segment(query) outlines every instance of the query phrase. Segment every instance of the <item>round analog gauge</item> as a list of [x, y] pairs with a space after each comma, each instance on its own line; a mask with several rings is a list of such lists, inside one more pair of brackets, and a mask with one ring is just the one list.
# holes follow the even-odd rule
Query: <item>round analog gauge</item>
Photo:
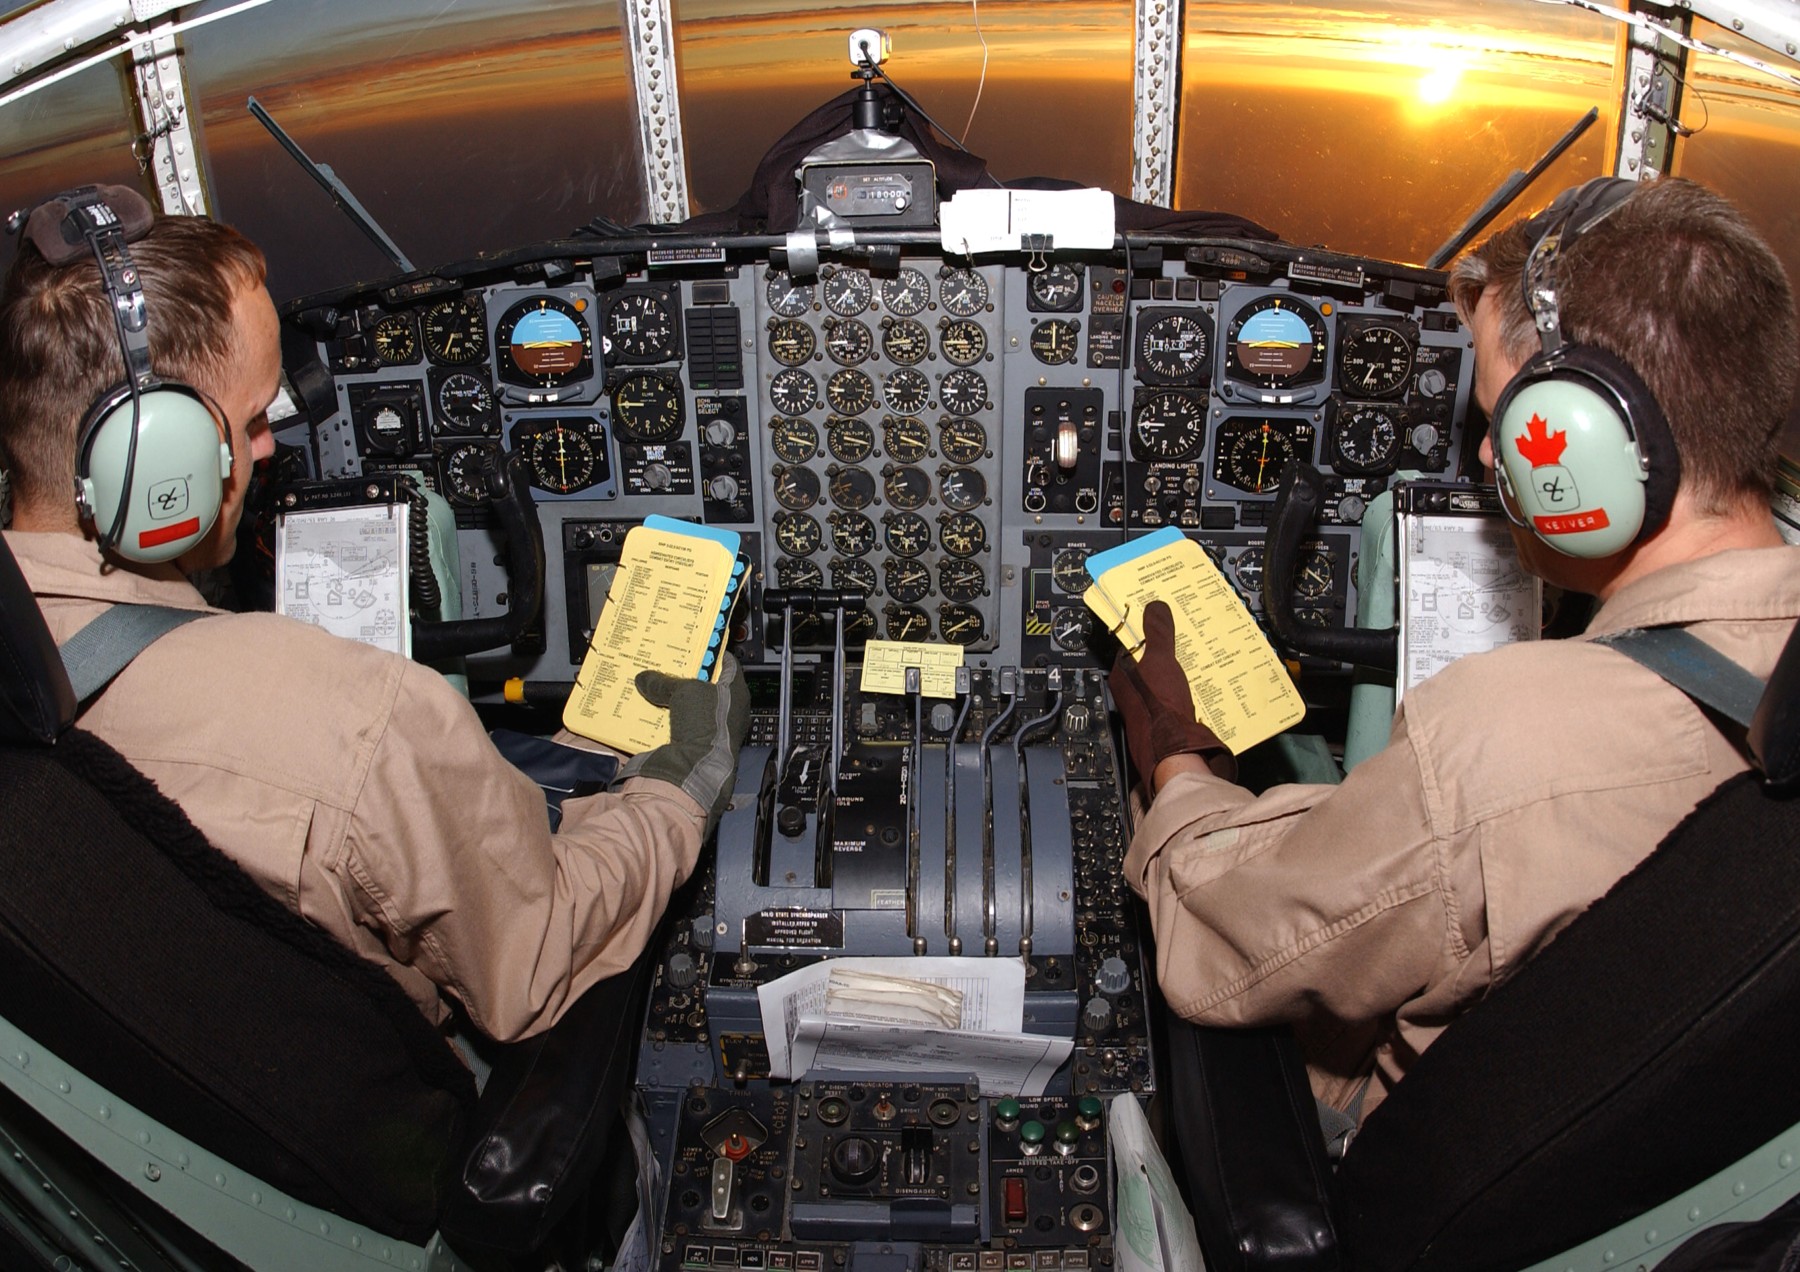
[[1242, 595], [1260, 598], [1264, 568], [1264, 554], [1262, 548], [1250, 548], [1238, 555], [1231, 563], [1232, 573]]
[[882, 350], [891, 361], [906, 366], [916, 365], [930, 354], [931, 343], [929, 331], [921, 323], [908, 319], [883, 319]]
[[524, 451], [532, 485], [557, 494], [566, 494], [593, 484], [598, 467], [595, 442], [581, 431], [559, 422], [550, 424], [528, 435], [521, 430], [514, 435], [515, 444]]
[[974, 561], [958, 559], [947, 559], [939, 564], [939, 589], [944, 596], [952, 601], [963, 602], [974, 601], [986, 592], [986, 577], [980, 565]]
[[858, 319], [839, 319], [827, 322], [825, 344], [827, 354], [835, 362], [843, 366], [854, 366], [869, 359], [873, 354], [874, 345], [873, 336], [869, 328]]
[[774, 495], [777, 502], [787, 509], [801, 511], [810, 508], [818, 501], [821, 491], [821, 482], [817, 473], [807, 467], [791, 466], [777, 469], [775, 473]]
[[419, 346], [411, 320], [402, 314], [384, 316], [372, 330], [372, 345], [377, 358], [383, 365], [390, 366], [414, 363], [419, 358]]
[[1262, 493], [1275, 487], [1286, 464], [1297, 458], [1311, 462], [1313, 429], [1309, 422], [1293, 419], [1232, 418], [1225, 421], [1219, 428], [1216, 440], [1214, 478], [1251, 493]]
[[889, 409], [901, 414], [914, 415], [922, 411], [928, 403], [930, 391], [930, 382], [924, 374], [911, 368], [901, 368], [889, 374], [884, 381], [883, 394], [884, 403]]
[[943, 357], [956, 366], [970, 366], [982, 360], [986, 353], [986, 334], [979, 324], [967, 319], [945, 320], [941, 328], [939, 344]]
[[1210, 325], [1199, 312], [1166, 312], [1146, 323], [1140, 329], [1138, 348], [1139, 371], [1142, 376], [1155, 382], [1170, 383], [1192, 382], [1206, 378], [1209, 369], [1212, 344]]
[[931, 444], [931, 435], [928, 427], [915, 416], [886, 417], [883, 424], [884, 444], [889, 457], [902, 463], [916, 463], [929, 455]]
[[675, 357], [679, 347], [675, 315], [666, 294], [647, 292], [628, 292], [617, 297], [607, 310], [605, 352], [626, 358], [651, 361], [662, 361]]
[[911, 603], [923, 599], [930, 592], [931, 576], [928, 567], [921, 562], [900, 558], [890, 558], [885, 562], [884, 569], [886, 589], [889, 595], [901, 602]]
[[939, 493], [945, 505], [953, 510], [966, 511], [979, 507], [985, 500], [987, 495], [986, 480], [980, 472], [971, 468], [952, 468], [942, 473], [939, 480]]
[[858, 417], [831, 417], [828, 423], [828, 444], [833, 456], [844, 463], [859, 463], [873, 452], [874, 436], [872, 426]]
[[884, 280], [881, 286], [882, 299], [890, 313], [909, 318], [922, 312], [930, 302], [930, 282], [920, 270], [908, 267], [901, 269], [895, 278]]
[[860, 415], [874, 404], [875, 396], [874, 383], [866, 373], [855, 369], [844, 369], [832, 374], [826, 385], [826, 398], [833, 410], [844, 415]]
[[785, 557], [777, 561], [776, 568], [779, 585], [785, 588], [818, 588], [823, 586], [824, 580], [823, 571], [816, 561], [795, 557]]
[[965, 419], [947, 418], [941, 424], [940, 445], [943, 455], [954, 463], [963, 465], [975, 463], [986, 453], [986, 439], [985, 430], [979, 422]]
[[1088, 553], [1086, 548], [1067, 549], [1056, 555], [1052, 563], [1052, 577], [1057, 587], [1063, 592], [1078, 595], [1085, 592], [1091, 581], [1085, 565]]
[[840, 508], [855, 510], [867, 507], [873, 502], [875, 495], [875, 481], [873, 475], [861, 468], [848, 467], [838, 469], [830, 475], [829, 488], [832, 503]]
[[490, 498], [483, 470], [485, 461], [493, 449], [485, 444], [466, 444], [447, 451], [442, 460], [443, 485], [447, 498], [453, 503], [468, 506], [483, 504]]
[[940, 271], [940, 301], [947, 312], [958, 317], [970, 317], [982, 311], [989, 303], [989, 289], [986, 280], [974, 270], [965, 268], [954, 269], [946, 267]]
[[988, 387], [984, 378], [977, 372], [966, 369], [959, 369], [946, 373], [940, 385], [939, 398], [945, 410], [959, 416], [971, 415], [983, 409], [988, 403]]
[[984, 550], [987, 542], [985, 525], [973, 513], [957, 512], [941, 518], [940, 539], [944, 551], [959, 558], [970, 558]]
[[1386, 325], [1361, 327], [1344, 338], [1339, 359], [1340, 387], [1349, 396], [1388, 397], [1404, 387], [1411, 373], [1414, 357], [1412, 343], [1400, 329]]
[[1345, 409], [1337, 418], [1334, 439], [1334, 466], [1347, 472], [1368, 473], [1384, 471], [1394, 463], [1400, 449], [1400, 426], [1388, 409], [1374, 406], [1360, 406]]
[[593, 373], [593, 336], [577, 304], [559, 296], [543, 294], [516, 303], [506, 310], [495, 329], [495, 344], [506, 356], [498, 360], [500, 378], [509, 382], [549, 390], [589, 378]]
[[450, 365], [469, 365], [486, 357], [485, 314], [478, 298], [463, 296], [439, 301], [426, 312], [423, 325], [423, 337], [427, 353], [437, 362]]
[[456, 372], [446, 376], [438, 387], [436, 395], [438, 414], [445, 428], [455, 431], [478, 431], [492, 411], [494, 404], [493, 393], [483, 378], [467, 372]]
[[916, 606], [891, 604], [885, 607], [885, 623], [887, 636], [889, 640], [920, 642], [928, 640], [931, 634], [930, 617]]
[[784, 365], [791, 367], [804, 363], [814, 355], [816, 348], [816, 340], [812, 329], [803, 322], [791, 319], [773, 321], [769, 326], [768, 344], [772, 356]]
[[897, 556], [910, 558], [919, 556], [931, 547], [931, 533], [929, 523], [916, 513], [904, 512], [884, 517], [885, 531], [884, 538], [889, 550]]
[[930, 495], [931, 485], [930, 478], [923, 470], [908, 466], [890, 466], [884, 473], [884, 493], [887, 500], [893, 507], [904, 510], [914, 510], [923, 507]]
[[798, 368], [788, 368], [776, 373], [771, 382], [769, 392], [770, 400], [778, 412], [791, 416], [803, 415], [817, 405], [819, 397], [818, 383], [809, 372]]
[[1204, 441], [1204, 418], [1201, 406], [1190, 396], [1180, 392], [1167, 391], [1147, 394], [1139, 399], [1134, 408], [1132, 427], [1133, 450], [1141, 460], [1174, 462], [1190, 459], [1199, 451]]
[[772, 447], [778, 457], [789, 464], [801, 464], [817, 455], [819, 440], [817, 428], [809, 419], [777, 416], [772, 419]]
[[868, 517], [858, 512], [835, 512], [830, 515], [832, 544], [835, 550], [844, 556], [854, 558], [864, 556], [874, 548], [877, 537], [876, 527]]
[[840, 267], [828, 270], [822, 282], [822, 291], [825, 304], [834, 313], [847, 317], [862, 313], [868, 308], [873, 296], [873, 287], [870, 277], [861, 270]]
[[1302, 552], [1295, 565], [1293, 587], [1296, 595], [1303, 600], [1316, 601], [1329, 596], [1336, 576], [1331, 557], [1327, 551], [1319, 549], [1310, 549]]
[[635, 373], [622, 379], [612, 392], [613, 417], [620, 436], [626, 440], [643, 443], [665, 442], [679, 436], [684, 422], [684, 405], [679, 387], [663, 377], [648, 373]]
[[985, 621], [978, 610], [963, 604], [948, 604], [940, 607], [939, 616], [939, 628], [942, 639], [956, 645], [970, 645], [982, 640], [985, 634]]
[[1036, 325], [1030, 334], [1029, 346], [1036, 359], [1048, 365], [1063, 365], [1073, 362], [1078, 352], [1078, 324], [1072, 320], [1050, 319]]
[[832, 586], [837, 589], [859, 591], [866, 597], [874, 594], [877, 586], [877, 578], [874, 566], [865, 560], [834, 558], [830, 565]]
[[1043, 269], [1028, 275], [1027, 288], [1032, 307], [1040, 311], [1063, 312], [1075, 309], [1080, 303], [1082, 291], [1082, 275], [1078, 268], [1064, 263], [1052, 263]]
[[1056, 610], [1051, 619], [1051, 637], [1057, 647], [1071, 653], [1082, 653], [1087, 650], [1089, 639], [1089, 619], [1086, 611], [1071, 607]]
[[1231, 320], [1227, 337], [1233, 377], [1264, 389], [1279, 390], [1316, 382], [1324, 378], [1327, 338], [1323, 321], [1310, 305], [1292, 298], [1271, 296], [1248, 305]]
[[1324, 611], [1313, 607], [1296, 606], [1293, 611], [1296, 623], [1303, 626], [1316, 627], [1327, 627], [1332, 625], [1331, 620]]
[[776, 518], [775, 535], [777, 543], [781, 550], [789, 556], [800, 557], [808, 556], [817, 550], [822, 542], [823, 532], [819, 522], [807, 514], [784, 514]]
[[813, 288], [809, 285], [796, 285], [786, 271], [775, 270], [768, 272], [765, 293], [770, 310], [784, 317], [798, 317], [804, 314], [811, 308], [813, 300]]

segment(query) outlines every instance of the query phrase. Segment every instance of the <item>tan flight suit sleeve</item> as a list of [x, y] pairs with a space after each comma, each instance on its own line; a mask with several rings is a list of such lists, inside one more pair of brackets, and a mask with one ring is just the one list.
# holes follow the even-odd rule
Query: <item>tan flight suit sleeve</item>
[[408, 666], [381, 735], [368, 740], [373, 751], [339, 868], [361, 921], [376, 930], [395, 958], [416, 968], [458, 998], [476, 1027], [497, 1040], [510, 1041], [547, 1029], [586, 988], [630, 966], [646, 944], [674, 888], [691, 875], [699, 853], [704, 811], [678, 788], [662, 781], [633, 779], [621, 791], [564, 801], [559, 833], [550, 833], [542, 791], [495, 750], [473, 708], [432, 670]]
[[1258, 795], [1212, 775], [1183, 774], [1161, 789], [1135, 833], [1125, 864], [1126, 878], [1150, 905], [1161, 984], [1170, 1005], [1183, 1016], [1208, 1024], [1247, 1025], [1326, 1020], [1368, 1022], [1386, 1016], [1420, 991], [1446, 960], [1466, 957], [1467, 949], [1456, 914], [1446, 847], [1432, 837], [1419, 766], [1402, 732], [1386, 750], [1355, 768], [1342, 786], [1284, 785]]

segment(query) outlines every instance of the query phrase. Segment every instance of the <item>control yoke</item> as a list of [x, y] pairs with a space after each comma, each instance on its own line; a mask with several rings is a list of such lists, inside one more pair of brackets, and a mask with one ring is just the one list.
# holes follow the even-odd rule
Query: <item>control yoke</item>
[[438, 623], [414, 622], [412, 635], [413, 657], [427, 663], [495, 648], [517, 641], [538, 613], [543, 602], [546, 552], [542, 533], [528, 485], [523, 456], [517, 451], [502, 455], [489, 455], [483, 461], [482, 478], [505, 540], [508, 582], [507, 609], [503, 615]]
[[1266, 540], [1265, 569], [1262, 584], [1263, 611], [1279, 645], [1295, 653], [1349, 663], [1391, 673], [1398, 666], [1398, 629], [1345, 629], [1308, 626], [1298, 623], [1293, 606], [1293, 582], [1301, 545], [1314, 528], [1324, 479], [1317, 469], [1297, 460], [1288, 463], [1282, 474]]

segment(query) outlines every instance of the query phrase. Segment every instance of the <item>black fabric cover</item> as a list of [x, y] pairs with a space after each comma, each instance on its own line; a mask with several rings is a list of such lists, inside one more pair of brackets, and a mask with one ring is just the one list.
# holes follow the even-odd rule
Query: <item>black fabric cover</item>
[[1202, 1027], [1170, 1014], [1165, 1017], [1172, 1136], [1179, 1150], [1207, 1266], [1215, 1272], [1329, 1272], [1344, 1267], [1333, 1217], [1332, 1180], [1303, 1058], [1289, 1028], [1227, 1029]]
[[1767, 795], [1754, 773], [1728, 781], [1665, 840], [1663, 846], [1429, 1049], [1354, 1140], [1339, 1171], [1341, 1229], [1358, 1269], [1506, 1269], [1548, 1258], [1653, 1207], [1724, 1168], [1800, 1120], [1794, 1056], [1800, 1055], [1800, 804]]
[[0, 536], [0, 741], [49, 742], [75, 719], [77, 705], [58, 651], [38, 612], [37, 603], [5, 539]]
[[574, 1205], [588, 1195], [597, 1173], [608, 1166], [634, 1179], [636, 1163], [620, 1111], [630, 1086], [646, 996], [662, 943], [653, 940], [633, 967], [588, 989], [547, 1031], [501, 1048], [469, 1129], [467, 1143], [442, 1194], [439, 1231], [460, 1255], [481, 1267], [541, 1249]]
[[[852, 105], [861, 90], [855, 87], [811, 112], [774, 144], [759, 163], [749, 188], [732, 208], [692, 218], [674, 229], [687, 233], [788, 233], [798, 228], [800, 216], [799, 184], [795, 175], [801, 161], [825, 143], [853, 131]], [[884, 99], [886, 131], [912, 142], [921, 156], [933, 162], [941, 198], [959, 190], [1004, 184], [989, 176], [986, 160], [949, 144], [886, 87], [875, 89]], [[1121, 231], [1149, 231], [1276, 241], [1277, 235], [1259, 224], [1228, 213], [1205, 211], [1176, 211], [1115, 196], [1116, 227]], [[1079, 183], [1033, 177], [1004, 185], [1035, 189], [1078, 188]]]
[[175, 805], [107, 745], [75, 728], [51, 748], [8, 746], [0, 754], [0, 999], [0, 1013], [113, 1092], [198, 1143], [289, 1194], [405, 1240], [423, 1242], [436, 1227], [437, 1183], [476, 1097], [469, 1073], [395, 982], [265, 895], [234, 863], [209, 845]]

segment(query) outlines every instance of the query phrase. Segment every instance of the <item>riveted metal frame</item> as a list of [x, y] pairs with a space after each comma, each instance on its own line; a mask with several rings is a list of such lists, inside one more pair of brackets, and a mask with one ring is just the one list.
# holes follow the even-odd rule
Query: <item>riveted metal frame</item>
[[[1636, 25], [1625, 27], [1627, 51], [1614, 173], [1637, 180], [1648, 180], [1669, 170], [1688, 53], [1682, 45], [1660, 33], [1658, 27]], [[1680, 35], [1686, 35], [1691, 21], [1683, 15], [1669, 26]]]
[[1178, 106], [1183, 0], [1135, 0], [1134, 117], [1132, 180], [1132, 199], [1161, 206], [1172, 206], [1175, 165], [1174, 147]]
[[[231, 1256], [257, 1268], [300, 1267], [326, 1272], [373, 1272], [377, 1269], [399, 1269], [405, 1272], [469, 1272], [438, 1236], [425, 1248], [406, 1243], [287, 1196], [170, 1129], [106, 1090], [0, 1017], [0, 1082], [105, 1168]], [[65, 1233], [91, 1237], [94, 1212], [75, 1213]], [[28, 1181], [44, 1173], [35, 1165], [15, 1157], [13, 1177]]]
[[182, 55], [166, 25], [133, 48], [132, 81], [141, 134], [136, 143], [140, 168], [154, 182], [164, 213], [179, 215], [202, 215], [209, 212], [201, 149], [189, 108]]
[[620, 0], [626, 31], [626, 64], [634, 89], [649, 216], [653, 222], [668, 223], [686, 220], [690, 212], [678, 88], [676, 82], [670, 0]]
[[1681, 0], [1677, 7], [1716, 24], [1744, 35], [1774, 52], [1785, 54], [1788, 58], [1800, 58], [1800, 7], [1791, 0], [1735, 0], [1731, 3], [1721, 3], [1716, 0]]

